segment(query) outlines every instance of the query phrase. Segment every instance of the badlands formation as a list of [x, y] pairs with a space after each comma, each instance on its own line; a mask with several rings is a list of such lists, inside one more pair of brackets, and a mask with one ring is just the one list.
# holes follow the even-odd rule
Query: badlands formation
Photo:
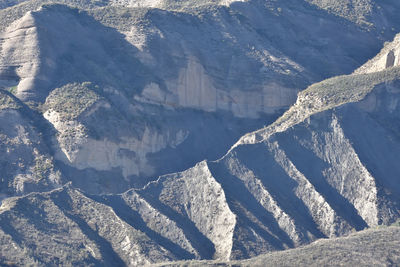
[[[130, 266], [186, 260], [216, 260], [227, 263], [256, 256], [269, 252], [296, 248], [323, 238], [346, 236], [356, 231], [395, 223], [400, 217], [400, 167], [396, 158], [400, 151], [400, 38], [400, 21], [395, 11], [400, 8], [398, 1], [283, 1], [105, 1], [67, 1], [9, 1], [0, 4], [0, 214], [0, 265], [125, 265]], [[397, 227], [369, 230], [328, 244], [349, 240], [345, 249], [351, 251], [364, 236], [398, 236]], [[323, 255], [318, 242], [309, 246], [287, 251], [293, 255]], [[253, 260], [278, 260], [281, 254], [267, 254]], [[394, 239], [387, 238], [384, 245], [399, 251]], [[383, 264], [395, 264], [399, 261], [391, 253]], [[377, 242], [362, 246], [382, 246]]]

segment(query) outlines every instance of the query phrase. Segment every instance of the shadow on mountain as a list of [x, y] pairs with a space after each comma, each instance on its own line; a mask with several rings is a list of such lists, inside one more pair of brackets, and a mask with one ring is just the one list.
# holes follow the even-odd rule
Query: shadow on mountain
[[54, 203], [67, 218], [76, 223], [81, 231], [98, 246], [100, 252], [105, 264], [111, 264], [114, 266], [125, 266], [124, 261], [120, 257], [114, 250], [110, 242], [101, 236], [94, 230], [81, 218], [79, 216], [69, 212], [74, 209], [69, 204], [74, 202], [73, 201], [64, 189], [62, 192], [52, 199]]
[[[331, 166], [329, 164], [317, 156], [314, 152], [300, 144], [296, 137], [305, 135], [307, 139], [311, 139], [311, 133], [307, 131], [302, 131], [303, 127], [301, 130], [295, 133], [292, 131], [277, 134], [275, 138], [278, 141], [281, 148], [296, 167], [308, 180], [314, 187], [324, 198], [330, 206], [334, 209], [336, 213], [344, 219], [353, 227], [357, 230], [361, 230], [369, 226], [359, 214], [355, 207], [343, 196], [338, 191], [338, 190], [328, 183], [327, 179], [323, 173]], [[329, 122], [325, 120], [324, 124]], [[321, 125], [321, 128], [326, 127]]]
[[[302, 200], [295, 194], [298, 183], [288, 175], [285, 171], [276, 161], [273, 156], [264, 143], [254, 144], [254, 145], [238, 147], [237, 150], [238, 159], [249, 169], [253, 172], [256, 177], [260, 180], [277, 203], [277, 205], [295, 221], [297, 226], [309, 232], [317, 238], [321, 238], [325, 237], [311, 216], [309, 210]], [[309, 242], [308, 237], [304, 236], [305, 240]]]
[[134, 228], [144, 233], [153, 241], [167, 250], [177, 258], [175, 259], [180, 259], [185, 260], [194, 259], [196, 255], [194, 255], [160, 234], [148, 227], [146, 223], [142, 218], [140, 214], [127, 205], [125, 201], [119, 196], [106, 196], [102, 198], [100, 197], [92, 196], [95, 200], [104, 204], [111, 207], [119, 218], [123, 220]]
[[[224, 190], [226, 198], [230, 208], [235, 214], [240, 215], [237, 217], [244, 221], [244, 225], [249, 225], [259, 235], [275, 249], [277, 250], [284, 249], [284, 244], [290, 247], [295, 247], [289, 236], [280, 228], [272, 214], [263, 207], [259, 202], [248, 190], [242, 181], [228, 172], [225, 166], [221, 163], [217, 163], [209, 162], [208, 165], [213, 176], [221, 185]], [[251, 213], [262, 225], [266, 226], [271, 233], [269, 233], [254, 222], [244, 211]]]

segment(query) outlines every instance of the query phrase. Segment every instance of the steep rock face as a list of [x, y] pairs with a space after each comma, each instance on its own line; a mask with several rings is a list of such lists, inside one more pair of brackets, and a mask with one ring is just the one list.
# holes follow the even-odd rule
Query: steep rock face
[[[8, 262], [25, 265], [35, 262], [41, 265], [52, 263], [85, 263], [90, 265], [107, 264], [125, 264], [131, 266], [138, 266], [152, 262], [169, 260], [174, 258], [171, 253], [156, 244], [140, 231], [135, 229], [117, 216], [111, 208], [89, 198], [78, 191], [68, 188], [64, 188], [44, 194], [33, 194], [24, 198], [9, 199], [1, 205], [0, 211], [2, 219], [1, 230], [2, 240], [10, 240], [10, 246], [2, 246], [1, 255], [10, 255], [15, 252]], [[41, 244], [37, 247], [27, 248], [37, 242]], [[12, 219], [14, 226], [7, 227]], [[81, 251], [70, 257], [76, 250]], [[35, 258], [29, 257], [33, 254], [37, 254]], [[37, 215], [40, 219], [32, 220]], [[14, 234], [22, 232], [18, 237]]]
[[[141, 137], [139, 131], [135, 131], [127, 126], [129, 122], [118, 117], [119, 114], [112, 110], [111, 104], [105, 99], [97, 95], [95, 86], [89, 83], [72, 84], [53, 90], [47, 98], [44, 106], [46, 110], [43, 115], [54, 127], [58, 132], [56, 142], [59, 146], [57, 158], [79, 169], [92, 168], [103, 171], [118, 167], [122, 168], [122, 174], [126, 180], [131, 175], [138, 175], [142, 173], [152, 174], [151, 166], [147, 166], [146, 154], [157, 152], [169, 145], [176, 146], [185, 139], [185, 133], [181, 131], [177, 132], [175, 137], [169, 133], [159, 133], [152, 129], [145, 128]], [[106, 127], [97, 127], [90, 121], [105, 115], [109, 115], [101, 121]], [[113, 137], [112, 131], [106, 128], [113, 125], [124, 126], [125, 132], [114, 129], [115, 134]], [[96, 139], [96, 135], [102, 139]]]
[[[91, 169], [97, 170], [98, 174], [91, 174], [82, 181], [73, 178], [81, 187], [86, 188], [90, 192], [113, 191], [124, 191], [129, 185], [133, 177], [137, 177], [141, 175], [150, 176], [157, 170], [147, 159], [147, 155], [157, 152], [168, 147], [176, 147], [187, 138], [189, 132], [182, 129], [174, 129], [160, 130], [151, 125], [147, 125], [141, 121], [135, 126], [136, 118], [127, 118], [117, 111], [110, 101], [99, 95], [99, 87], [87, 82], [81, 84], [73, 83], [53, 90], [47, 98], [43, 106], [43, 117], [49, 121], [57, 132], [53, 141], [53, 148], [55, 152], [55, 158], [67, 166], [64, 171], [73, 175], [73, 170], [67, 170], [71, 167], [79, 171]], [[103, 171], [103, 176], [113, 175], [114, 182], [105, 184], [100, 178]], [[119, 179], [120, 186], [112, 186], [112, 184]], [[98, 188], [89, 186], [91, 182], [97, 184]]]
[[[358, 216], [351, 215], [354, 225], [367, 225], [371, 226], [381, 223], [388, 223], [394, 220], [399, 215], [398, 199], [392, 195], [398, 190], [397, 182], [397, 166], [392, 160], [398, 149], [398, 138], [396, 133], [399, 85], [397, 75], [395, 79], [380, 83], [361, 101], [353, 104], [345, 104], [335, 109], [321, 112], [309, 117], [297, 119], [293, 116], [295, 107], [285, 115], [289, 120], [278, 120], [277, 124], [244, 137], [231, 151], [232, 153], [243, 146], [261, 143], [280, 147], [284, 152], [287, 159], [312, 183], [317, 187], [319, 192], [324, 194], [328, 202], [338, 197], [334, 202], [343, 201], [342, 207], [348, 206], [348, 211]], [[385, 72], [398, 73], [398, 69], [390, 69]], [[313, 114], [311, 110], [305, 111], [309, 114]], [[395, 206], [385, 207], [389, 203]], [[344, 212], [341, 216], [349, 216]], [[331, 100], [326, 100], [328, 105]]]
[[186, 68], [180, 69], [178, 80], [169, 82], [167, 87], [175, 96], [168, 95], [160, 96], [160, 90], [158, 86], [153, 84], [145, 88], [142, 94], [150, 101], [159, 101], [167, 104], [168, 98], [172, 99], [177, 98], [177, 102], [175, 105], [184, 107], [201, 109], [210, 112], [214, 112], [219, 110], [231, 112], [235, 116], [249, 118], [257, 118], [260, 114], [267, 113], [273, 114], [294, 102], [295, 93], [291, 89], [275, 83], [271, 83], [262, 87], [264, 87], [262, 91], [245, 92], [239, 89], [232, 90], [231, 92], [215, 88], [211, 77], [205, 73], [204, 67], [194, 58], [189, 58]]
[[399, 34], [395, 36], [393, 41], [389, 43], [386, 43], [384, 47], [378, 55], [369, 61], [361, 67], [354, 72], [357, 73], [370, 73], [380, 71], [392, 67], [400, 65], [400, 36]]
[[203, 236], [213, 243], [209, 244], [205, 243], [196, 249], [201, 249], [202, 257], [221, 259], [229, 259], [231, 254], [232, 246], [232, 237], [236, 222], [236, 218], [227, 205], [224, 192], [221, 186], [215, 179], [210, 172], [206, 162], [201, 162], [194, 167], [184, 172], [160, 177], [158, 181], [150, 184], [144, 189], [138, 192], [149, 198], [160, 207], [161, 212], [165, 207], [178, 221], [180, 216], [184, 219], [184, 223], [192, 222], [199, 233], [197, 238], [200, 242]]
[[0, 145], [1, 154], [0, 161], [1, 184], [0, 199], [14, 195], [19, 195], [28, 193], [34, 191], [45, 191], [62, 185], [62, 176], [60, 170], [55, 167], [54, 160], [49, 151], [44, 138], [37, 128], [33, 119], [28, 117], [26, 112], [21, 104], [9, 93], [2, 90], [0, 90], [0, 136], [1, 140]]
[[34, 20], [32, 13], [28, 12], [21, 20], [15, 22], [1, 38], [1, 61], [0, 78], [3, 83], [13, 85], [18, 84], [17, 91], [23, 91], [30, 87], [34, 86], [36, 80], [40, 79], [39, 67], [40, 63], [40, 56], [38, 35], [35, 27]]

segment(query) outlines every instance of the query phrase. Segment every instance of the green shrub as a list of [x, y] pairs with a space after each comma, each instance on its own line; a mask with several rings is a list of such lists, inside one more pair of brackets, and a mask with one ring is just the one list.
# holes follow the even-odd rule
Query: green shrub
[[74, 83], [68, 84], [62, 87], [54, 89], [47, 98], [44, 106], [44, 110], [53, 110], [59, 113], [63, 119], [67, 119], [71, 120], [76, 118], [83, 112], [91, 106], [100, 99], [100, 96], [96, 93], [97, 87], [89, 82], [85, 82], [83, 83]]
[[10, 96], [7, 93], [0, 90], [0, 110], [5, 109], [16, 109], [20, 108], [20, 105]]

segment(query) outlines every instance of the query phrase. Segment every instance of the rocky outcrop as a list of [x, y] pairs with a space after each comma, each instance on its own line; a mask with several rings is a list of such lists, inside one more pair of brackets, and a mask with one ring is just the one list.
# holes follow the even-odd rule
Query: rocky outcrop
[[221, 259], [229, 259], [232, 251], [232, 238], [236, 222], [236, 218], [228, 206], [223, 189], [211, 174], [206, 162], [201, 162], [194, 167], [184, 172], [160, 177], [158, 181], [150, 184], [138, 193], [142, 194], [162, 210], [166, 211], [177, 220], [181, 218], [186, 221], [179, 222], [183, 224], [193, 223], [196, 231], [199, 231], [197, 239], [200, 241], [203, 236], [209, 240], [209, 244], [204, 240], [204, 247], [197, 247], [202, 257]]
[[152, 103], [161, 104], [166, 106], [192, 108], [204, 110], [208, 112], [227, 111], [237, 117], [250, 118], [256, 118], [263, 114], [275, 114], [281, 109], [293, 103], [296, 93], [294, 90], [285, 87], [272, 82], [264, 87], [262, 91], [246, 92], [239, 90], [228, 91], [215, 88], [211, 76], [206, 74], [203, 66], [195, 58], [189, 58], [186, 68], [181, 69], [177, 80], [167, 82], [168, 92], [163, 92], [157, 84], [153, 83], [146, 86], [141, 94], [142, 98], [135, 98], [140, 101], [144, 101]]
[[384, 69], [400, 65], [400, 35], [396, 35], [396, 36], [392, 42], [386, 43], [384, 47], [378, 55], [369, 61], [361, 67], [354, 72], [357, 73], [371, 73], [384, 70]]
[[35, 85], [36, 82], [41, 79], [40, 74], [40, 56], [38, 35], [37, 30], [32, 12], [28, 12], [25, 16], [11, 25], [5, 34], [1, 35], [1, 56], [0, 79], [4, 83], [17, 83], [16, 92], [22, 94], [28, 89]]
[[[111, 140], [107, 138], [95, 139], [89, 134], [92, 129], [84, 123], [85, 117], [96, 116], [105, 109], [110, 111], [111, 107], [110, 104], [103, 100], [90, 106], [79, 118], [65, 118], [62, 112], [60, 113], [50, 107], [43, 115], [54, 127], [58, 132], [55, 143], [58, 147], [56, 154], [57, 159], [61, 160], [70, 165], [78, 169], [83, 169], [92, 168], [96, 170], [103, 171], [111, 170], [114, 168], [121, 168], [123, 177], [128, 180], [129, 176], [142, 174], [147, 175], [154, 173], [154, 169], [149, 164], [146, 158], [147, 154], [157, 152], [169, 146], [176, 146], [185, 140], [186, 134], [182, 130], [177, 132], [175, 136], [169, 133], [159, 133], [152, 129], [146, 128], [144, 130], [142, 136], [137, 136], [134, 132], [130, 135], [122, 136], [116, 136]], [[110, 121], [104, 121], [105, 124], [110, 123]]]
[[33, 191], [45, 191], [62, 185], [63, 181], [61, 172], [55, 165], [54, 159], [49, 152], [45, 139], [38, 129], [32, 114], [28, 115], [24, 109], [23, 105], [16, 100], [10, 93], [0, 90], [0, 164], [0, 199], [16, 195], [26, 194]]

